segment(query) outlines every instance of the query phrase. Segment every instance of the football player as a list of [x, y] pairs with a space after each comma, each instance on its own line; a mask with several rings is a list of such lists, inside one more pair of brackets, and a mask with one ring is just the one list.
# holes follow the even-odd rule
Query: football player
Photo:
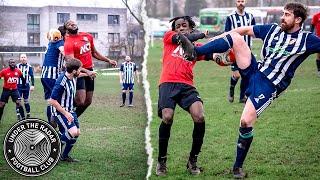
[[[33, 67], [27, 62], [27, 58], [26, 54], [21, 54], [20, 57], [20, 63], [17, 64], [18, 69], [19, 68], [23, 75], [23, 79], [21, 78], [19, 78], [18, 85], [18, 89], [20, 97], [23, 98], [25, 108], [26, 112], [26, 117], [29, 118], [30, 118], [30, 112], [29, 95], [34, 89], [34, 80]], [[21, 107], [16, 107], [17, 111]]]
[[[164, 34], [163, 41], [164, 46], [163, 50], [162, 69], [159, 82], [158, 116], [162, 119], [162, 121], [159, 127], [159, 138], [158, 161], [156, 169], [156, 174], [159, 176], [166, 176], [168, 171], [166, 163], [167, 161], [167, 151], [169, 138], [174, 115], [174, 111], [177, 104], [182, 108], [189, 113], [194, 123], [194, 126], [192, 136], [193, 140], [191, 149], [187, 163], [187, 170], [193, 175], [201, 174], [201, 169], [197, 164], [197, 159], [201, 149], [205, 132], [205, 122], [203, 104], [198, 92], [193, 83], [193, 69], [196, 63], [196, 61], [189, 62], [184, 56], [182, 48], [180, 45], [183, 40], [188, 39], [193, 42], [204, 38], [208, 35], [208, 31], [202, 32], [198, 32], [194, 31], [195, 23], [190, 16], [183, 16], [181, 17], [176, 17], [170, 20], [172, 23], [172, 29]], [[193, 57], [191, 60], [212, 59], [212, 54], [205, 57]]]
[[130, 56], [126, 56], [125, 58], [125, 62], [122, 63], [120, 67], [120, 74], [119, 72], [120, 80], [120, 84], [122, 84], [122, 104], [119, 106], [121, 107], [125, 106], [126, 96], [126, 92], [129, 91], [129, 107], [133, 107], [132, 101], [133, 99], [133, 94], [134, 80], [134, 76], [136, 76], [138, 84], [139, 82], [139, 76], [138, 76], [135, 63], [131, 61], [131, 57]]
[[87, 109], [92, 102], [93, 93], [94, 89], [94, 82], [95, 74], [93, 71], [93, 61], [92, 57], [105, 62], [109, 63], [114, 66], [117, 66], [117, 62], [106, 57], [100, 54], [96, 49], [94, 45], [93, 37], [91, 34], [83, 32], [78, 32], [78, 27], [75, 21], [69, 20], [63, 25], [66, 30], [67, 34], [65, 37], [65, 41], [64, 48], [66, 60], [73, 58], [77, 58], [82, 62], [82, 66], [81, 71], [86, 73], [89, 75], [86, 77], [82, 77], [78, 79], [77, 84], [77, 89], [75, 101], [76, 109], [76, 113], [78, 117]]
[[2, 117], [4, 108], [6, 103], [7, 103], [10, 96], [11, 96], [13, 102], [17, 103], [16, 104], [17, 110], [16, 108], [17, 116], [17, 120], [21, 120], [25, 119], [24, 111], [22, 106], [21, 101], [17, 87], [18, 79], [21, 78], [23, 82], [24, 81], [25, 81], [23, 76], [21, 72], [17, 67], [16, 69], [16, 64], [14, 59], [11, 59], [7, 62], [9, 63], [9, 67], [1, 70], [0, 73], [0, 78], [4, 78], [3, 89], [0, 100], [0, 122]]
[[[76, 113], [73, 111], [73, 107], [76, 89], [76, 79], [80, 74], [80, 68], [82, 64], [79, 60], [75, 59], [71, 59], [66, 62], [66, 72], [60, 74], [54, 85], [50, 99], [47, 101], [56, 109], [52, 109], [53, 118], [59, 127], [60, 137], [63, 147], [64, 145], [63, 151], [60, 157], [61, 161], [72, 162], [79, 162], [79, 160], [72, 158], [69, 154], [73, 146], [76, 142], [80, 134], [80, 130], [79, 123]], [[82, 77], [85, 74], [81, 74]]]
[[[236, 10], [227, 17], [225, 27], [225, 32], [227, 32], [235, 28], [243, 26], [248, 26], [255, 25], [255, 20], [252, 14], [245, 11], [246, 0], [235, 0], [236, 8]], [[228, 96], [228, 100], [231, 104], [234, 100], [234, 90], [237, 83], [240, 77], [239, 69], [236, 63], [232, 63], [231, 68], [232, 74], [230, 80], [230, 87]], [[245, 94], [245, 90], [246, 90], [248, 86], [248, 82], [247, 82], [242, 78], [241, 77], [240, 88], [240, 92], [239, 103], [245, 103], [246, 99]], [[244, 39], [247, 43], [250, 48], [252, 44], [252, 37], [245, 34]]]
[[[284, 7], [280, 25], [273, 24], [250, 26], [244, 26], [223, 34], [219, 36], [212, 41], [200, 47], [191, 48], [192, 44], [188, 41], [183, 41], [185, 49], [189, 51], [185, 56], [192, 57], [198, 55], [215, 52], [224, 52], [232, 47], [234, 51], [237, 63], [244, 78], [249, 79], [249, 86], [246, 92], [248, 99], [245, 104], [240, 120], [239, 136], [236, 149], [237, 151], [235, 162], [233, 168], [234, 178], [242, 178], [246, 177], [246, 173], [242, 169], [243, 165], [253, 139], [253, 126], [259, 116], [273, 101], [276, 98], [289, 86], [296, 70], [301, 63], [311, 54], [320, 52], [320, 38], [309, 32], [304, 31], [300, 28], [307, 17], [307, 9], [303, 4], [297, 3], [287, 3]], [[241, 35], [249, 35], [263, 40], [262, 53], [261, 62], [257, 63], [255, 57], [251, 54], [250, 49]]]

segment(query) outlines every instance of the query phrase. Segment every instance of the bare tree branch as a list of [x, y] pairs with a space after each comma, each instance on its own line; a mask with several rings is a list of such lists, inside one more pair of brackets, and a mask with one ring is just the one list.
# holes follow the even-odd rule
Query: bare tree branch
[[127, 8], [132, 16], [136, 19], [139, 24], [143, 26], [144, 23], [135, 15], [129, 6], [128, 1], [126, 0], [122, 0], [123, 3]]

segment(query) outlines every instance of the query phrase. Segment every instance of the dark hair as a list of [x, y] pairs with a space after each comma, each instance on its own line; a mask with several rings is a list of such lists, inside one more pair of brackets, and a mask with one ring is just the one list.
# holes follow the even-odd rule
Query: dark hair
[[66, 30], [65, 26], [59, 26], [58, 29], [63, 37], [64, 37], [66, 33]]
[[82, 65], [81, 61], [75, 58], [72, 58], [66, 61], [66, 70], [68, 73], [72, 73], [73, 70], [78, 70]]
[[302, 4], [301, 3], [291, 2], [292, 3], [287, 3], [284, 8], [285, 10], [289, 10], [293, 11], [294, 17], [300, 17], [302, 19], [300, 25], [301, 27], [303, 23], [304, 22], [308, 15], [308, 11], [307, 7], [306, 7]]
[[169, 20], [171, 21], [168, 22], [172, 22], [172, 26], [170, 27], [172, 27], [172, 31], [175, 31], [175, 24], [176, 20], [181, 19], [188, 21], [189, 25], [193, 31], [193, 29], [194, 29], [196, 25], [195, 23], [190, 16], [178, 16], [180, 17], [176, 17]]

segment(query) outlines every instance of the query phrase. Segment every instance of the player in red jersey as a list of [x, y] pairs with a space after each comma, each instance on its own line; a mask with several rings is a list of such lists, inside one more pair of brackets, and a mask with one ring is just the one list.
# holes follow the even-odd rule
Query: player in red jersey
[[[176, 17], [169, 21], [172, 22], [172, 31], [166, 32], [163, 38], [163, 45], [164, 43], [163, 51], [162, 70], [159, 83], [158, 115], [162, 120], [162, 121], [159, 127], [159, 146], [158, 161], [156, 169], [156, 174], [159, 176], [165, 176], [167, 173], [167, 168], [166, 164], [167, 158], [167, 150], [174, 113], [175, 108], [177, 104], [186, 111], [189, 112], [194, 122], [194, 127], [192, 137], [193, 137], [193, 141], [187, 165], [187, 170], [194, 175], [201, 173], [201, 168], [197, 166], [197, 157], [200, 152], [205, 132], [205, 124], [203, 103], [193, 83], [193, 69], [197, 61], [189, 61], [184, 58], [184, 53], [182, 48], [180, 45], [181, 40], [187, 38], [193, 42], [206, 37], [208, 33], [196, 32], [194, 31], [195, 23], [189, 16], [183, 16], [181, 17]], [[212, 60], [212, 55], [205, 57], [197, 57], [197, 60], [203, 59], [208, 60]]]
[[78, 117], [81, 115], [92, 102], [93, 93], [94, 89], [94, 82], [95, 74], [93, 71], [93, 62], [92, 57], [93, 57], [99, 60], [107, 62], [113, 65], [113, 66], [117, 66], [117, 62], [106, 57], [100, 54], [96, 49], [94, 45], [93, 38], [91, 34], [83, 32], [78, 32], [78, 27], [76, 23], [72, 20], [68, 20], [64, 25], [67, 31], [67, 35], [65, 37], [64, 50], [66, 59], [75, 58], [79, 59], [83, 65], [81, 71], [87, 73], [89, 76], [78, 78], [77, 81], [77, 89], [76, 93], [75, 102], [76, 109], [75, 111]]
[[[319, 12], [315, 14], [314, 15], [312, 19], [311, 26], [311, 32], [315, 31], [315, 33], [319, 38], [320, 36], [320, 12]], [[320, 77], [320, 53], [317, 53], [317, 57], [316, 61], [318, 73], [318, 77]]]
[[0, 78], [4, 78], [4, 82], [3, 89], [0, 100], [0, 120], [1, 120], [3, 113], [4, 108], [6, 103], [11, 95], [12, 101], [16, 103], [18, 120], [21, 120], [25, 118], [24, 113], [23, 107], [22, 106], [21, 101], [17, 87], [18, 79], [21, 78], [24, 82], [25, 80], [23, 77], [22, 73], [17, 67], [16, 69], [16, 64], [14, 60], [10, 58], [9, 63], [9, 67], [1, 70], [0, 73]]

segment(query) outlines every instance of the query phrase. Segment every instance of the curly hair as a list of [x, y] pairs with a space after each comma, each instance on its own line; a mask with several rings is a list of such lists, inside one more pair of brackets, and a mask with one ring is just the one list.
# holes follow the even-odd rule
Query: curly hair
[[180, 17], [175, 17], [169, 20], [171, 21], [168, 22], [172, 22], [172, 26], [170, 27], [172, 27], [172, 31], [175, 31], [175, 24], [176, 20], [181, 19], [188, 21], [189, 25], [193, 31], [196, 26], [195, 22], [194, 22], [190, 16], [178, 16]]

